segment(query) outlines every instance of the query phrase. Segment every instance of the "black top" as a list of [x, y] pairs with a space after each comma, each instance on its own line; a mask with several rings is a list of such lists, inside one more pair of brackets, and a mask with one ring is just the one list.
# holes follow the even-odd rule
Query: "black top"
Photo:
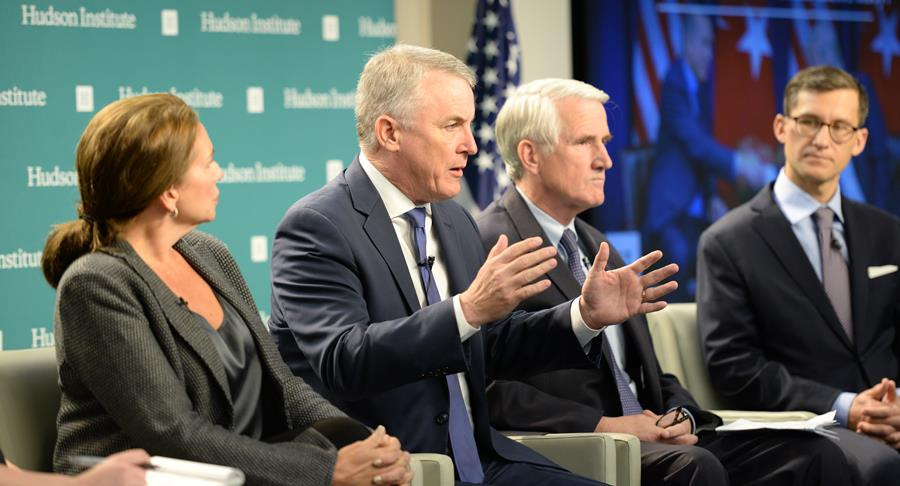
[[262, 388], [262, 370], [254, 340], [238, 311], [225, 299], [215, 292], [224, 314], [223, 324], [216, 331], [202, 315], [195, 314], [209, 332], [213, 343], [222, 360], [231, 392], [234, 416], [234, 432], [257, 439], [262, 438], [263, 426], [262, 403], [260, 399]]

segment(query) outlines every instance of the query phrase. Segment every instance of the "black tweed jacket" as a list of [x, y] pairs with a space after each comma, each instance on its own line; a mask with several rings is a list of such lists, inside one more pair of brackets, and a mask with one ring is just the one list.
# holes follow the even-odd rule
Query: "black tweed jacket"
[[[198, 326], [195, 317], [124, 240], [107, 249], [80, 257], [65, 273], [58, 287], [55, 312], [56, 348], [62, 393], [54, 466], [59, 472], [75, 472], [66, 459], [74, 455], [105, 455], [132, 447], [142, 447], [152, 454], [233, 466], [245, 471], [250, 485], [330, 484], [337, 455], [334, 445], [313, 428], [302, 431], [291, 442], [267, 443], [234, 433], [231, 395], [223, 365], [206, 331]], [[225, 244], [208, 235], [194, 230], [174, 246], [205, 280], [239, 311], [254, 337], [262, 367], [265, 435], [276, 435], [289, 430], [302, 430], [317, 420], [344, 415], [288, 370], [267, 333], [248, 288]]]

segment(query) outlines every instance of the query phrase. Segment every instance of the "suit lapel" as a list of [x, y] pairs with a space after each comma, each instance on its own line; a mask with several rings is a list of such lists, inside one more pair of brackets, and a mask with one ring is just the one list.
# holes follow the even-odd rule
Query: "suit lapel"
[[[858, 345], [868, 343], [872, 336], [862, 335], [863, 330], [874, 329], [874, 326], [865, 326], [868, 292], [868, 277], [866, 269], [868, 265], [868, 258], [874, 251], [866, 247], [869, 240], [865, 237], [864, 224], [860, 219], [860, 214], [856, 210], [856, 206], [845, 198], [842, 198], [842, 210], [844, 217], [845, 238], [848, 249], [849, 263], [848, 267], [850, 280], [851, 298], [854, 340]], [[857, 349], [865, 349], [862, 345]]]
[[[553, 246], [518, 191], [514, 187], [510, 187], [505, 192], [501, 200], [509, 215], [511, 222], [521, 240], [536, 236], [540, 236], [545, 246]], [[557, 265], [546, 274], [552, 283], [568, 300], [580, 295], [581, 287], [564, 261], [557, 255]]]
[[344, 176], [348, 186], [353, 207], [366, 217], [363, 228], [369, 238], [384, 260], [408, 307], [408, 312], [413, 312], [421, 308], [395, 231], [384, 204], [371, 181], [365, 173], [357, 158], [345, 172]]
[[[131, 267], [147, 284], [157, 299], [164, 314], [170, 326], [200, 358], [202, 362], [210, 371], [229, 404], [229, 410], [232, 406], [230, 389], [222, 361], [206, 330], [197, 321], [197, 316], [184, 304], [137, 254], [129, 244], [123, 240], [118, 240], [115, 245], [123, 251], [114, 254], [122, 257]], [[176, 248], [189, 262], [208, 282], [206, 265], [196, 259], [196, 255], [192, 254], [193, 262], [183, 251], [188, 245], [181, 240], [176, 244]]]
[[437, 235], [442, 253], [442, 259], [447, 270], [450, 295], [441, 297], [446, 298], [466, 290], [473, 277], [468, 272], [465, 256], [461, 252], [462, 245], [459, 240], [459, 233], [455, 228], [447, 210], [447, 202], [436, 202], [431, 204], [432, 212], [432, 224]]
[[770, 184], [751, 201], [751, 207], [757, 214], [752, 223], [755, 230], [771, 249], [776, 258], [819, 312], [827, 324], [843, 343], [852, 350], [853, 346], [843, 329], [824, 289], [806, 255], [791, 228], [790, 224], [774, 201]]
[[[625, 368], [636, 385], [639, 391], [638, 396], [640, 402], [648, 409], [659, 410], [663, 404], [661, 392], [658, 386], [647, 386], [648, 384], [659, 383], [659, 378], [656, 374], [655, 354], [649, 332], [641, 316], [636, 316], [621, 324], [625, 341], [624, 345], [626, 350]], [[594, 259], [601, 243], [607, 241], [604, 235], [583, 221], [576, 219], [575, 225], [580, 240], [588, 251], [592, 253], [591, 258]], [[611, 270], [626, 265], [621, 256], [610, 246], [610, 255], [607, 268]], [[653, 376], [644, 376], [648, 374]]]

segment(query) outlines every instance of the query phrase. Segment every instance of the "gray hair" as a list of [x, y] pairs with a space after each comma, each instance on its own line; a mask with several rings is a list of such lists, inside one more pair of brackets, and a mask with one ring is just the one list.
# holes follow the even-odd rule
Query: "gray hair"
[[561, 128], [560, 119], [556, 104], [561, 99], [570, 97], [607, 103], [609, 96], [604, 92], [591, 85], [580, 81], [568, 79], [547, 78], [533, 81], [519, 87], [503, 106], [496, 119], [496, 140], [508, 174], [513, 181], [519, 180], [523, 175], [522, 162], [519, 158], [517, 148], [520, 141], [527, 139], [533, 142], [546, 153], [551, 153], [557, 144]]
[[378, 147], [374, 129], [377, 118], [383, 115], [391, 116], [404, 126], [410, 123], [419, 94], [419, 86], [424, 75], [431, 71], [441, 71], [457, 76], [474, 88], [475, 84], [475, 76], [467, 65], [452, 55], [438, 50], [410, 45], [399, 44], [380, 51], [372, 56], [366, 64], [357, 84], [355, 113], [357, 133], [361, 147], [365, 150], [374, 152]]

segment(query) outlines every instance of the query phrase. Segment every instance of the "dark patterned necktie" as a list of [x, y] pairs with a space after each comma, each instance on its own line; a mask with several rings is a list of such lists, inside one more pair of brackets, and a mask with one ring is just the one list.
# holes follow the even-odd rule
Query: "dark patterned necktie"
[[[643, 409], [629, 385], [629, 381], [617, 363], [612, 350], [609, 346], [607, 337], [603, 336], [601, 340], [603, 353], [610, 359], [598, 359], [597, 364], [606, 361], [613, 375], [624, 415], [633, 415], [642, 413]], [[567, 263], [570, 270], [579, 284], [583, 285], [586, 278], [574, 232], [570, 229], [565, 229], [560, 242], [567, 257]]]
[[[465, 482], [478, 484], [484, 482], [484, 474], [473, 432], [465, 406], [458, 377], [454, 375], [446, 375], [449, 398], [449, 422], [448, 426], [453, 457], [460, 480]], [[404, 214], [412, 226], [412, 241], [416, 250], [415, 258], [417, 263], [425, 292], [427, 305], [438, 303], [441, 299], [431, 269], [431, 262], [426, 255], [425, 208], [417, 207]]]
[[819, 246], [821, 255], [822, 269], [822, 281], [826, 292], [845, 332], [849, 339], [853, 341], [852, 318], [848, 268], [840, 250], [840, 244], [834, 239], [832, 232], [834, 213], [829, 207], [821, 207], [815, 213], [814, 218], [817, 225]]

